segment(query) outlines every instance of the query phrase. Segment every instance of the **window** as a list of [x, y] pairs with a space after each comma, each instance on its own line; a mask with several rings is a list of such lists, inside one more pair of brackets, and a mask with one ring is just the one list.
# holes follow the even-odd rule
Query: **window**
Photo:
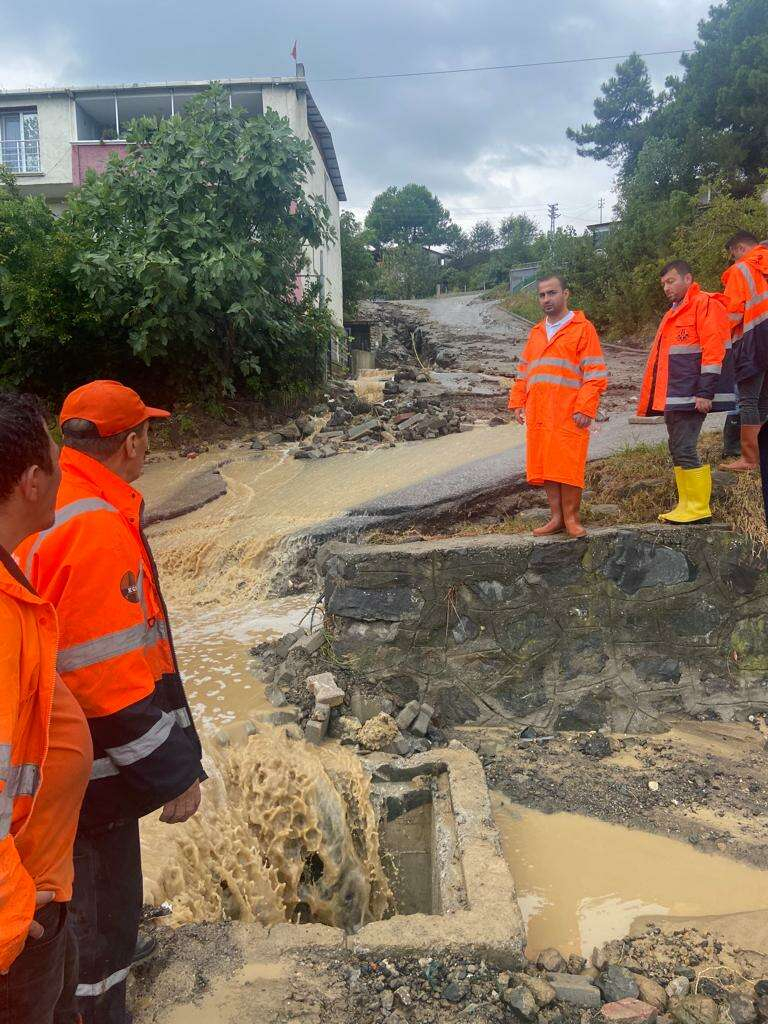
[[0, 111], [0, 160], [12, 173], [32, 173], [41, 171], [38, 115], [36, 109], [22, 111]]

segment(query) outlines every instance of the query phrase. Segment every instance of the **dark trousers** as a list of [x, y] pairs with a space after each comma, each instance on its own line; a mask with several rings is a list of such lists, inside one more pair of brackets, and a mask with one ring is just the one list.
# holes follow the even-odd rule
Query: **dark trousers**
[[131, 820], [111, 824], [98, 829], [77, 833], [74, 850], [75, 879], [71, 909], [73, 923], [79, 943], [80, 963], [76, 999], [61, 1013], [57, 1013], [54, 1024], [76, 1024], [80, 1013], [83, 1024], [128, 1024], [130, 1018], [126, 1009], [126, 980], [135, 950], [142, 903], [142, 880], [138, 821]]
[[61, 1004], [71, 1002], [77, 979], [77, 946], [74, 934], [67, 921], [67, 904], [51, 903], [37, 911], [34, 918], [44, 927], [44, 934], [38, 939], [28, 938], [23, 950], [11, 966], [8, 973], [0, 976], [0, 1024], [53, 1024], [54, 1013]]
[[739, 413], [731, 413], [727, 415], [723, 428], [723, 456], [728, 458], [741, 456], [740, 432], [741, 424], [741, 418]]
[[674, 411], [665, 413], [665, 423], [668, 433], [668, 445], [673, 465], [685, 469], [692, 469], [699, 468], [702, 464], [697, 451], [698, 440], [705, 420], [705, 414], [694, 411]]
[[768, 417], [768, 373], [761, 371], [755, 375], [740, 382], [738, 386], [739, 394], [740, 420], [742, 425], [758, 426], [765, 422]]

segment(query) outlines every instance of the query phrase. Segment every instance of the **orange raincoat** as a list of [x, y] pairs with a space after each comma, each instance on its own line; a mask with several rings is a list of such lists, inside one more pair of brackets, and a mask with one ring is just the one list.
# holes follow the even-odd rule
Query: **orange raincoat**
[[596, 415], [601, 393], [607, 388], [608, 374], [596, 329], [578, 309], [569, 321], [548, 340], [544, 319], [536, 324], [531, 331], [520, 360], [518, 377], [510, 392], [509, 409], [525, 408], [527, 427], [526, 471], [528, 482], [537, 487], [548, 481], [584, 487], [584, 473], [589, 441], [589, 428], [578, 427], [573, 418], [574, 413], [581, 413], [593, 420]]

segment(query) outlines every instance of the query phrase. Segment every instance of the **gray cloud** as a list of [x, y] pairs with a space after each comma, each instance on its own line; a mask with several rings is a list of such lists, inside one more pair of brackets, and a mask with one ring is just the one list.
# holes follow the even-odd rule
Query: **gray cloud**
[[[351, 208], [362, 212], [376, 193], [389, 185], [418, 180], [435, 191], [464, 225], [485, 217], [497, 221], [508, 212], [527, 210], [542, 223], [547, 202], [559, 201], [565, 217], [579, 229], [597, 217], [597, 198], [610, 196], [611, 168], [578, 158], [564, 131], [591, 119], [593, 101], [613, 62], [364, 82], [324, 82], [340, 76], [559, 59], [667, 49], [691, 44], [710, 0], [675, 6], [673, 19], [667, 0], [593, 0], [589, 2], [514, 0], [388, 0], [375, 4], [339, 0], [257, 3], [235, 0], [215, 6], [201, 0], [74, 0], [66, 6], [31, 0], [15, 10], [13, 23], [5, 23], [1, 85], [80, 84], [291, 74], [290, 47], [297, 37], [312, 91], [333, 132]], [[657, 86], [678, 66], [674, 56], [648, 59]]]

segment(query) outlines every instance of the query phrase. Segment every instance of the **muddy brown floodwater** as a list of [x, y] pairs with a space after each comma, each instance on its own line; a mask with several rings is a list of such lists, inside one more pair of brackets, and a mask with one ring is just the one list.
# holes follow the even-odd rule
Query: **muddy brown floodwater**
[[633, 921], [642, 915], [686, 917], [731, 914], [768, 908], [768, 872], [722, 857], [698, 852], [685, 843], [576, 814], [564, 813], [547, 814], [515, 805], [498, 793], [493, 793], [493, 813], [501, 833], [503, 849], [515, 880], [520, 906], [527, 923], [529, 957], [550, 946], [565, 954], [590, 955], [594, 947], [627, 934]]
[[253, 603], [243, 606], [203, 609], [170, 606], [176, 650], [189, 701], [197, 723], [205, 729], [219, 727], [248, 716], [251, 711], [271, 710], [272, 706], [266, 698], [263, 680], [254, 670], [249, 652], [252, 646], [280, 636], [293, 629], [307, 616], [311, 599], [304, 595]]

